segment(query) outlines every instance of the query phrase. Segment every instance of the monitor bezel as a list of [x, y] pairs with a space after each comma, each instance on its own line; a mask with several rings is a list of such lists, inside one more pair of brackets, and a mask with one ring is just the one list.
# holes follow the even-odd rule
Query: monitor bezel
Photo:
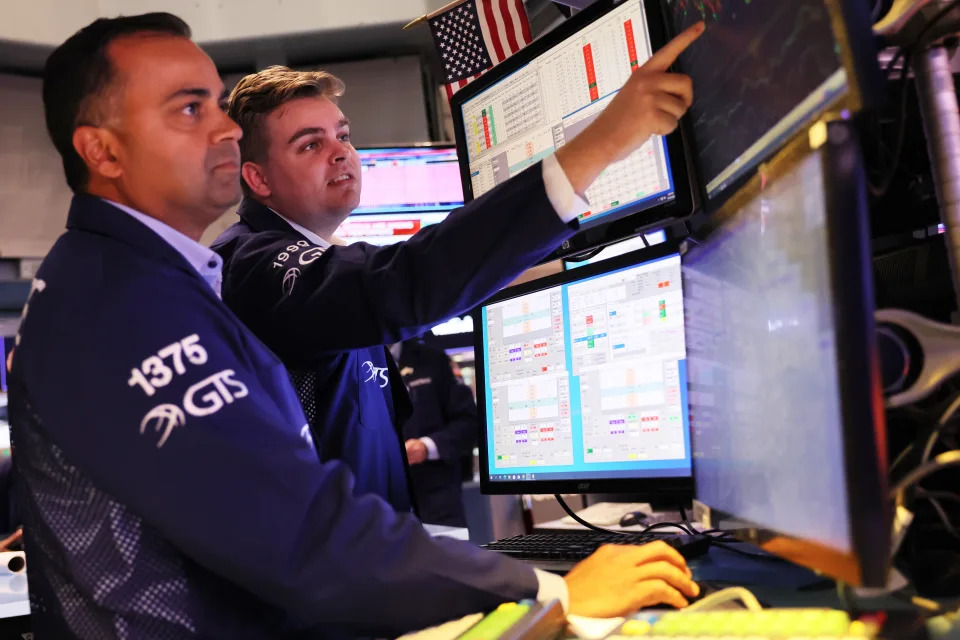
[[[710, 234], [735, 215], [739, 209], [761, 193], [764, 184], [776, 180], [814, 153], [823, 155], [830, 284], [834, 302], [834, 321], [836, 329], [837, 366], [843, 438], [843, 451], [852, 549], [850, 553], [754, 523], [701, 501], [705, 525], [713, 527], [724, 521], [740, 523], [733, 534], [770, 552], [853, 585], [884, 587], [890, 563], [892, 508], [888, 496], [885, 416], [878, 358], [873, 338], [875, 331], [872, 270], [868, 226], [867, 179], [855, 129], [850, 122], [837, 121], [828, 123], [821, 121], [797, 135], [776, 157], [760, 166], [753, 177], [697, 235], [699, 242], [708, 241]], [[820, 140], [824, 131], [828, 134], [820, 147], [810, 141]], [[688, 242], [684, 255], [695, 249]], [[691, 427], [691, 443], [697, 435]]]
[[[654, 231], [684, 220], [694, 212], [694, 192], [688, 169], [682, 127], [678, 127], [676, 131], [665, 137], [673, 182], [674, 200], [641, 209], [631, 207], [611, 220], [601, 222], [582, 229], [542, 261], [550, 261], [614, 243], [645, 231]], [[510, 57], [456, 93], [451, 101], [451, 111], [465, 204], [474, 199], [462, 112], [463, 103], [475, 96], [604, 15], [623, 4], [623, 0], [596, 0], [593, 4], [562, 23], [554, 29]], [[652, 50], [657, 52], [667, 41], [667, 29], [662, 10], [658, 0], [640, 0], [646, 15]]]
[[[839, 114], [846, 110], [851, 114], [879, 105], [883, 99], [884, 93], [883, 81], [877, 61], [877, 47], [873, 33], [869, 10], [865, 3], [836, 0], [823, 0], [829, 13], [835, 39], [841, 48], [841, 62], [847, 76], [847, 90], [819, 109], [798, 125], [797, 131], [804, 131], [813, 123], [832, 114]], [[694, 137], [690, 113], [683, 120], [690, 152], [690, 163], [696, 189], [696, 197], [703, 210], [709, 213], [716, 212], [748, 183], [757, 173], [760, 166], [786, 145], [780, 145], [759, 156], [744, 170], [743, 174], [711, 197], [708, 192]], [[674, 34], [676, 30], [671, 21], [667, 20], [668, 33]], [[675, 66], [679, 72], [683, 72], [679, 61]], [[665, 16], [669, 15], [667, 7], [663, 7]], [[662, 4], [668, 0], [659, 0]]]
[[486, 306], [538, 291], [587, 279], [650, 261], [679, 254], [679, 245], [669, 238], [665, 242], [572, 270], [564, 271], [502, 290], [473, 310], [476, 393], [480, 428], [479, 448], [481, 493], [488, 495], [519, 494], [596, 493], [622, 493], [635, 494], [648, 502], [681, 504], [688, 503], [693, 495], [692, 468], [690, 476], [645, 478], [559, 479], [509, 481], [491, 481], [488, 463], [488, 434], [486, 410], [486, 382], [482, 311]]

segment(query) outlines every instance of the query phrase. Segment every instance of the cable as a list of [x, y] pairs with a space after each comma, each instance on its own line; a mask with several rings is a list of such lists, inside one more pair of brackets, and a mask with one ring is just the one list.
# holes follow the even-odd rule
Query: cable
[[[896, 141], [890, 164], [878, 185], [869, 184], [871, 193], [877, 197], [882, 197], [887, 191], [896, 175], [902, 153], [906, 135], [906, 119], [907, 103], [909, 95], [909, 72], [913, 54], [912, 48], [904, 58], [899, 92], [900, 98]], [[899, 51], [888, 66], [888, 76], [890, 69], [900, 56]]]
[[960, 407], [960, 394], [958, 394], [944, 412], [930, 435], [922, 454], [920, 462], [922, 464], [928, 461], [936, 444], [946, 425], [953, 417]]
[[579, 253], [563, 257], [563, 260], [570, 262], [581, 262], [593, 258], [606, 248], [607, 244], [593, 249], [586, 250]]
[[555, 494], [554, 496], [557, 501], [565, 512], [575, 521], [585, 527], [592, 530], [603, 533], [619, 535], [625, 534], [628, 532], [625, 532], [607, 529], [591, 524], [579, 516], [569, 507], [560, 494]]
[[[555, 494], [554, 497], [566, 513], [575, 521], [585, 527], [592, 530], [603, 533], [619, 535], [627, 535], [634, 532], [631, 532], [608, 529], [590, 523], [582, 518], [574, 512], [559, 494]], [[655, 529], [662, 528], [676, 528], [691, 536], [697, 535], [696, 531], [691, 528], [684, 523], [659, 522], [649, 525], [638, 533], [643, 534]]]
[[659, 528], [674, 528], [679, 529], [690, 536], [697, 535], [696, 531], [691, 528], [684, 523], [662, 522], [658, 522], [650, 525], [641, 530], [640, 534], [646, 533]]
[[838, 599], [840, 600], [844, 610], [849, 614], [851, 614], [859, 610], [854, 600], [854, 593], [852, 588], [842, 580], [836, 580], [836, 587]]
[[918, 497], [928, 500], [937, 513], [944, 527], [950, 535], [959, 540], [960, 540], [960, 532], [957, 531], [950, 519], [946, 511], [940, 503], [939, 498], [941, 497], [960, 500], [960, 496], [957, 496], [948, 492], [932, 492], [921, 489], [916, 493]]
[[953, 450], [941, 454], [932, 460], [919, 466], [905, 476], [891, 489], [890, 493], [891, 499], [897, 499], [901, 493], [924, 478], [946, 467], [951, 466], [960, 465], [960, 450]]
[[927, 497], [927, 499], [937, 512], [944, 527], [950, 535], [959, 540], [960, 540], [960, 535], [954, 527], [948, 515], [936, 497]]
[[915, 447], [915, 443], [911, 443], [901, 452], [893, 462], [890, 467], [891, 474], [897, 467]]
[[879, 197], [883, 196], [889, 188], [896, 174], [906, 135], [906, 109], [909, 85], [908, 80], [914, 52], [924, 46], [923, 39], [945, 16], [960, 5], [960, 0], [954, 0], [941, 10], [922, 28], [913, 44], [901, 46], [888, 64], [885, 70], [887, 77], [900, 59], [904, 59], [901, 76], [899, 121], [896, 142], [890, 166], [881, 180], [879, 186], [871, 184], [869, 189], [873, 195]]
[[711, 594], [685, 608], [683, 613], [689, 613], [697, 611], [704, 611], [735, 600], [740, 600], [748, 611], [757, 612], [764, 610], [755, 596], [750, 591], [743, 587], [730, 587]]
[[949, 500], [957, 502], [960, 502], [960, 494], [953, 493], [949, 491], [939, 490], [928, 490], [920, 487], [917, 491], [918, 497], [925, 497], [930, 496], [942, 500]]
[[682, 504], [678, 505], [681, 522], [686, 523], [690, 522], [689, 521], [686, 512]]

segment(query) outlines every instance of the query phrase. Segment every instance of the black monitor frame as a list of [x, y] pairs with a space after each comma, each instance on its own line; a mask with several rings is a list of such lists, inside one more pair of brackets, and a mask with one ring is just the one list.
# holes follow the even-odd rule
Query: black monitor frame
[[[690, 182], [683, 134], [680, 127], [665, 138], [674, 188], [674, 200], [653, 206], [645, 205], [641, 208], [632, 207], [609, 221], [603, 221], [582, 230], [543, 260], [545, 262], [604, 246], [635, 235], [640, 232], [656, 230], [685, 219], [692, 214], [694, 207], [694, 190]], [[462, 107], [465, 102], [532, 61], [551, 48], [622, 4], [622, 0], [597, 0], [593, 4], [510, 57], [456, 93], [450, 102], [465, 202], [474, 200], [462, 113]], [[640, 0], [646, 14], [652, 50], [657, 51], [668, 41], [665, 18], [658, 0]]]
[[[847, 76], [847, 91], [813, 113], [803, 122], [797, 125], [798, 130], [805, 130], [812, 123], [822, 118], [838, 116], [844, 111], [854, 114], [864, 109], [876, 107], [882, 102], [885, 90], [884, 83], [877, 60], [877, 47], [867, 3], [844, 0], [822, 0], [830, 14], [835, 39], [841, 49], [841, 61]], [[776, 147], [747, 166], [740, 177], [732, 181], [721, 191], [710, 198], [696, 146], [689, 114], [683, 118], [683, 126], [688, 133], [686, 139], [690, 153], [690, 164], [697, 190], [696, 197], [703, 210], [712, 213], [718, 210], [755, 176], [760, 165], [777, 153], [784, 145]], [[676, 71], [683, 73], [682, 58], [675, 65]], [[667, 31], [673, 36], [675, 30], [667, 19]], [[668, 10], [663, 6], [664, 16], [669, 16]]]
[[481, 429], [479, 441], [480, 475], [481, 493], [488, 495], [515, 494], [602, 493], [635, 494], [635, 499], [650, 502], [674, 504], [688, 504], [693, 495], [693, 476], [679, 477], [523, 480], [519, 481], [491, 481], [488, 463], [488, 434], [486, 416], [486, 387], [482, 311], [484, 306], [560, 285], [564, 285], [679, 253], [679, 246], [668, 238], [666, 242], [572, 270], [562, 272], [505, 289], [478, 306], [473, 312], [477, 403], [479, 412]]
[[[850, 122], [838, 121], [827, 124], [821, 121], [799, 134], [769, 163], [763, 164], [747, 184], [697, 234], [700, 243], [709, 242], [709, 235], [761, 192], [764, 183], [779, 179], [812, 153], [822, 153], [823, 160], [830, 281], [834, 301], [834, 322], [836, 329], [837, 366], [850, 525], [853, 553], [846, 553], [809, 540], [744, 521], [735, 514], [726, 513], [699, 503], [705, 525], [712, 527], [722, 521], [738, 521], [747, 526], [734, 532], [739, 537], [791, 561], [820, 571], [854, 585], [881, 587], [886, 585], [891, 549], [892, 503], [888, 498], [885, 413], [875, 337], [873, 278], [868, 226], [867, 178], [855, 129]], [[827, 134], [820, 147], [811, 142], [821, 138]], [[683, 255], [694, 250], [688, 242]]]

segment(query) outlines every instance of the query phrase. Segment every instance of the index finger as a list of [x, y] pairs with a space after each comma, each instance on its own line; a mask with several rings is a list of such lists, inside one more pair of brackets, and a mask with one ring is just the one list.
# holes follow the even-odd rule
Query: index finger
[[642, 68], [653, 71], [666, 71], [689, 46], [705, 32], [705, 23], [701, 21], [684, 30], [649, 58]]
[[623, 547], [627, 556], [623, 559], [630, 564], [637, 565], [660, 561], [665, 561], [677, 567], [689, 575], [689, 570], [685, 560], [681, 554], [675, 549], [664, 542], [657, 541], [639, 546], [627, 547]]

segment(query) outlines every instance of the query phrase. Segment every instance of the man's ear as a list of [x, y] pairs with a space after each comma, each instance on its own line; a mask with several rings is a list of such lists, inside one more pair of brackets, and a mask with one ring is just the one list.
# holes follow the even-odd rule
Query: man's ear
[[76, 128], [73, 134], [72, 141], [74, 149], [83, 160], [92, 174], [97, 174], [107, 179], [116, 179], [123, 175], [122, 168], [117, 158], [118, 142], [111, 132], [103, 128], [85, 125]]
[[242, 164], [241, 171], [241, 175], [250, 190], [256, 195], [262, 198], [270, 197], [272, 193], [262, 168], [254, 162], [249, 161]]

